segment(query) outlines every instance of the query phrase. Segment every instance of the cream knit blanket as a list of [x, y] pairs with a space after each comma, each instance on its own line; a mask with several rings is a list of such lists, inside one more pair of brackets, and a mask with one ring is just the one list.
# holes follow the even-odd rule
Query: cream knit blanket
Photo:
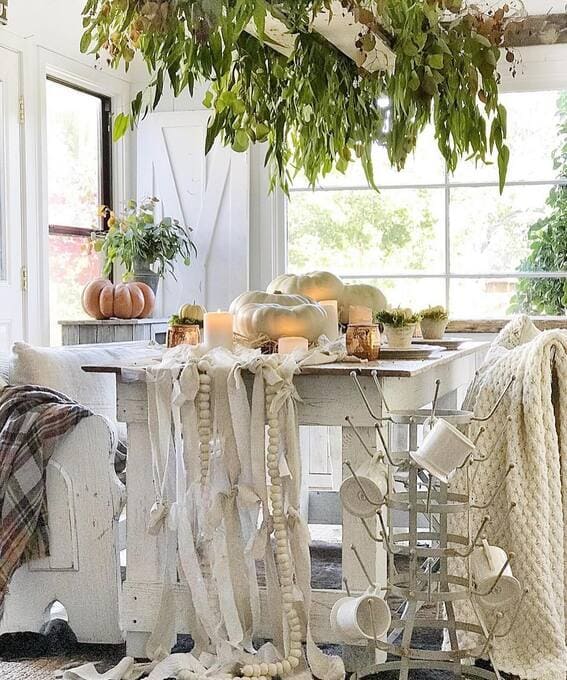
[[[471, 534], [475, 533], [485, 514], [489, 513], [491, 522], [486, 533], [489, 541], [516, 555], [511, 568], [523, 587], [529, 589], [509, 635], [495, 640], [493, 658], [499, 669], [525, 678], [543, 680], [565, 680], [567, 667], [566, 629], [567, 423], [567, 332], [554, 330], [540, 333], [526, 316], [512, 320], [495, 339], [484, 363], [468, 393], [465, 405], [479, 415], [487, 414], [512, 376], [517, 378], [496, 415], [485, 424], [486, 430], [479, 438], [478, 454], [489, 459], [472, 467], [471, 502], [481, 505], [489, 499], [511, 463], [515, 466], [490, 509], [472, 511]], [[511, 607], [496, 632], [506, 632], [517, 608]], [[471, 613], [462, 606], [457, 608], [458, 619], [470, 621]], [[455, 516], [451, 530], [461, 533], [467, 527]], [[558, 375], [552, 398], [553, 370]], [[473, 439], [480, 428], [477, 423], [470, 434]], [[451, 569], [459, 570], [458, 560], [452, 560]], [[461, 477], [452, 486], [462, 487], [464, 481]], [[466, 635], [461, 635], [460, 642], [470, 643]], [[488, 626], [494, 620], [486, 616]], [[510, 511], [512, 502], [517, 506]]]

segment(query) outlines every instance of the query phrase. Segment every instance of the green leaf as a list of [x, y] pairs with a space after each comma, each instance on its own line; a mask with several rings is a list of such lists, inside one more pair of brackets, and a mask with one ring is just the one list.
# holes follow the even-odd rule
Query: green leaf
[[248, 150], [250, 140], [248, 135], [245, 130], [240, 129], [236, 132], [232, 148], [236, 152], [244, 152]]
[[444, 64], [443, 54], [432, 54], [427, 57], [427, 63], [431, 68], [436, 69], [442, 69]]
[[510, 154], [509, 149], [505, 144], [499, 149], [498, 158], [499, 182], [499, 190], [502, 194], [505, 184], [507, 171], [509, 159]]
[[212, 90], [208, 90], [205, 95], [202, 102], [203, 106], [207, 108], [211, 108], [213, 100], [213, 95], [211, 91]]
[[130, 116], [119, 112], [114, 121], [113, 130], [113, 141], [116, 142], [120, 140], [126, 133], [130, 120]]
[[82, 36], [80, 42], [80, 49], [81, 53], [86, 53], [88, 50], [90, 46], [92, 39], [92, 34], [90, 31], [86, 31]]

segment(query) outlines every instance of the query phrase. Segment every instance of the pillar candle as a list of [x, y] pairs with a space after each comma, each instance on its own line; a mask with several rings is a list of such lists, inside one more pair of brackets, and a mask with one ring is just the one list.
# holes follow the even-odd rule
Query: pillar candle
[[308, 349], [308, 342], [307, 338], [291, 336], [292, 337], [283, 337], [278, 340], [278, 354], [289, 354], [295, 352], [307, 353]]
[[369, 325], [373, 323], [372, 314], [372, 309], [367, 307], [363, 306], [354, 305], [349, 307], [349, 325]]
[[338, 337], [338, 304], [337, 300], [325, 300], [318, 303], [324, 308], [327, 315], [327, 322], [325, 326], [324, 333], [330, 341], [335, 341]]
[[233, 350], [233, 324], [234, 318], [232, 314], [220, 311], [207, 313], [204, 316], [204, 343], [207, 349], [211, 349], [215, 347], [223, 347], [230, 350]]

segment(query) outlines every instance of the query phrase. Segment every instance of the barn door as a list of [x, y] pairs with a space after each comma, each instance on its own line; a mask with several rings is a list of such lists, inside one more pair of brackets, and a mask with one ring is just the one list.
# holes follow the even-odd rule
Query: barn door
[[193, 234], [198, 250], [198, 257], [189, 269], [180, 263], [176, 269], [178, 284], [170, 276], [161, 286], [161, 312], [165, 315], [172, 313], [183, 302], [201, 302], [209, 309], [225, 309], [235, 296], [248, 289], [249, 217], [249, 165], [248, 154], [239, 154], [217, 144], [206, 157], [204, 151], [206, 129], [209, 113], [204, 111], [153, 113], [140, 127], [138, 137], [138, 197], [156, 196], [160, 199], [162, 214], [180, 219], [185, 224], [193, 227]]

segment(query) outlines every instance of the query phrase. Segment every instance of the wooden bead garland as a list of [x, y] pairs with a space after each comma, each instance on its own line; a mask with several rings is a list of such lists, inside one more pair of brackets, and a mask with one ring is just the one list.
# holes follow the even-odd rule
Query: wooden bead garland
[[199, 388], [197, 397], [198, 415], [198, 430], [200, 445], [200, 459], [201, 485], [205, 485], [207, 480], [210, 462], [211, 444], [211, 410], [210, 406], [211, 386], [211, 378], [208, 374], [209, 364], [204, 361], [200, 361], [198, 365], [199, 375]]
[[284, 513], [282, 480], [279, 471], [279, 462], [278, 458], [280, 441], [280, 430], [278, 417], [272, 414], [271, 408], [274, 397], [278, 390], [277, 386], [266, 385], [266, 411], [268, 418], [268, 428], [267, 467], [271, 483], [270, 495], [272, 504], [273, 526], [276, 542], [275, 557], [282, 595], [283, 606], [288, 625], [289, 635], [287, 657], [275, 663], [249, 664], [242, 667], [242, 674], [245, 679], [252, 678], [262, 680], [288, 674], [298, 666], [302, 655], [301, 634], [301, 624], [294, 603], [293, 588], [292, 559], [290, 551], [286, 517]]
[[[269, 663], [264, 662], [244, 665], [233, 680], [267, 680], [288, 674], [299, 665], [302, 654], [302, 644], [301, 623], [294, 604], [292, 564], [286, 518], [284, 512], [282, 481], [279, 471], [279, 460], [280, 430], [278, 417], [271, 413], [271, 406], [278, 387], [266, 385], [266, 411], [268, 415], [268, 425], [267, 468], [271, 483], [270, 497], [272, 504], [273, 526], [276, 543], [275, 554], [276, 566], [280, 582], [284, 613], [287, 620], [289, 635], [287, 656], [280, 661]], [[200, 481], [203, 486], [207, 483], [210, 465], [212, 424], [211, 423], [211, 378], [208, 372], [209, 364], [203, 360], [198, 363], [199, 377], [199, 388], [197, 396], [200, 463]], [[189, 672], [186, 677], [200, 679], [199, 675]]]

